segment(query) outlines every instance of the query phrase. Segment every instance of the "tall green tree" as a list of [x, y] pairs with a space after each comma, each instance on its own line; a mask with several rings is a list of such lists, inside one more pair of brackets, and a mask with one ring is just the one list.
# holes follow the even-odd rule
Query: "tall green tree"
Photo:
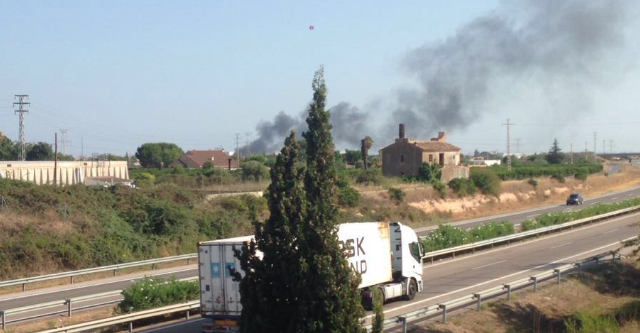
[[[300, 274], [302, 262], [298, 250], [298, 231], [304, 215], [304, 193], [302, 187], [301, 173], [296, 167], [299, 151], [294, 131], [288, 138], [271, 171], [271, 183], [267, 192], [268, 205], [271, 215], [265, 223], [254, 222], [255, 234], [254, 241], [244, 247], [240, 255], [241, 267], [245, 274], [240, 283], [240, 291], [243, 308], [240, 328], [243, 333], [255, 332], [298, 333], [304, 318], [300, 316], [298, 302], [298, 291], [306, 286]], [[257, 248], [259, 248], [262, 256], [257, 256]]]
[[368, 153], [369, 149], [373, 146], [374, 142], [372, 138], [370, 136], [366, 136], [361, 142], [361, 150], [363, 162], [364, 169], [366, 170], [368, 166]]
[[139, 159], [142, 166], [148, 168], [158, 168], [162, 166], [168, 167], [170, 163], [182, 156], [184, 152], [177, 144], [160, 142], [162, 143], [146, 143], [137, 148], [135, 156]]
[[53, 152], [51, 145], [45, 142], [39, 142], [30, 146], [26, 153], [26, 161], [42, 161], [53, 160], [54, 157]]
[[363, 332], [359, 321], [363, 314], [358, 287], [360, 279], [349, 266], [343, 251], [339, 245], [337, 237], [337, 208], [334, 200], [336, 176], [334, 165], [334, 146], [331, 133], [330, 114], [325, 108], [327, 91], [322, 67], [315, 74], [312, 84], [314, 93], [307, 117], [308, 131], [302, 134], [307, 143], [306, 152], [306, 168], [304, 182], [306, 197], [306, 212], [304, 220], [300, 227], [299, 242], [299, 251], [303, 261], [301, 273], [306, 287], [299, 290], [298, 302], [303, 320], [299, 332], [317, 333], [352, 332]]
[[17, 146], [12, 140], [5, 136], [0, 133], [0, 160], [8, 161], [17, 160], [18, 154]]
[[545, 160], [550, 164], [559, 164], [563, 162], [564, 158], [564, 153], [562, 153], [560, 148], [559, 147], [558, 140], [556, 139], [555, 138], [552, 146], [549, 151], [545, 157]]

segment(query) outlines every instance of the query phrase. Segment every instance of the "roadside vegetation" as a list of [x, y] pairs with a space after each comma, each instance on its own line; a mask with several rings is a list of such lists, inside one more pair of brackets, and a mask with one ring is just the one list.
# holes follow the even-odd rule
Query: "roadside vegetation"
[[521, 225], [523, 231], [531, 230], [535, 229], [568, 222], [603, 214], [618, 210], [640, 205], [640, 197], [634, 198], [615, 203], [607, 204], [602, 203], [575, 211], [567, 212], [548, 213], [540, 215], [534, 219], [524, 221]]
[[162, 278], [154, 277], [147, 277], [133, 283], [122, 292], [123, 300], [117, 305], [117, 312], [122, 313], [130, 313], [190, 301], [199, 299], [200, 293], [200, 287], [198, 281], [180, 281], [174, 278], [166, 280]]
[[609, 263], [590, 267], [581, 273], [565, 277], [561, 285], [549, 284], [535, 293], [530, 290], [518, 292], [510, 303], [505, 300], [489, 301], [483, 304], [481, 311], [470, 310], [465, 312], [451, 315], [447, 324], [433, 323], [411, 327], [407, 332], [414, 333], [464, 333], [468, 332], [481, 333], [508, 332], [557, 333], [634, 333], [640, 331], [640, 270], [636, 258], [630, 258], [620, 263]]
[[[468, 244], [488, 239], [509, 235], [515, 233], [514, 225], [508, 222], [503, 221], [501, 222], [492, 222], [476, 227], [469, 229], [463, 229], [447, 224], [441, 224], [434, 232], [421, 239], [427, 252]], [[571, 212], [562, 212], [543, 214], [533, 219], [524, 221], [521, 225], [522, 231], [526, 231], [577, 220], [631, 207], [640, 205], [640, 196], [620, 202], [609, 204], [600, 204]]]

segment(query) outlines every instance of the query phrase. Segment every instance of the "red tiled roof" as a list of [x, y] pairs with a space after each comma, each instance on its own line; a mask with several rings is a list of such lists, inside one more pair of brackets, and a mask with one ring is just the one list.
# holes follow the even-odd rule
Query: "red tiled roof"
[[445, 142], [431, 141], [413, 141], [412, 143], [426, 152], [457, 152], [461, 150], [461, 148], [451, 144]]
[[[175, 165], [177, 162], [188, 168], [202, 168], [206, 162], [211, 162], [216, 167], [227, 168], [229, 165], [229, 160], [230, 156], [223, 150], [190, 150], [185, 153], [182, 157], [170, 164]], [[237, 168], [238, 166], [237, 161], [231, 160], [231, 168]]]

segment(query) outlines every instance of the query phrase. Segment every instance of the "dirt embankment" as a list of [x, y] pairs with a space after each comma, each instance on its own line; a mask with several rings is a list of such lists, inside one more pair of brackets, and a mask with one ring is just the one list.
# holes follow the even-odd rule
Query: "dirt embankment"
[[[587, 198], [617, 191], [636, 186], [640, 184], [640, 169], [625, 165], [621, 165], [622, 171], [609, 175], [604, 172], [589, 176], [587, 180], [583, 181], [567, 177], [565, 183], [547, 178], [536, 178], [537, 185], [533, 186], [528, 183], [528, 179], [502, 182], [502, 194], [498, 197], [480, 194], [459, 198], [448, 188], [447, 199], [441, 199], [439, 194], [430, 188], [421, 188], [407, 189], [406, 201], [412, 206], [428, 213], [447, 213], [455, 220], [459, 220], [492, 215], [542, 206], [564, 203], [568, 194], [575, 192], [581, 193]], [[610, 166], [605, 166], [606, 171]]]

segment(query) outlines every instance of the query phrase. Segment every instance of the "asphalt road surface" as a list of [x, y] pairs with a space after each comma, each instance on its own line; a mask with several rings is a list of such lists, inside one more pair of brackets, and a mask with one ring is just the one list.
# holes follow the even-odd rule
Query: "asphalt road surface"
[[[167, 278], [173, 276], [180, 278], [192, 277], [197, 275], [197, 266], [193, 265], [185, 267], [168, 269], [151, 272], [144, 272], [131, 275], [62, 286], [51, 288], [34, 290], [23, 293], [0, 295], [0, 310], [8, 309], [81, 296], [100, 293], [115, 290], [124, 289], [131, 283], [132, 279], [151, 274]], [[594, 198], [585, 198], [585, 203], [581, 206], [554, 205], [545, 207], [488, 217], [456, 222], [451, 224], [464, 228], [468, 228], [492, 221], [507, 221], [516, 224], [544, 213], [580, 209], [589, 205], [600, 203], [612, 203], [640, 195], [640, 186]], [[424, 235], [429, 233], [437, 227], [417, 228], [418, 235]], [[562, 233], [557, 235], [563, 238], [566, 233]], [[17, 315], [9, 318], [10, 319], [21, 317]], [[635, 235], [630, 233], [629, 237]], [[106, 300], [99, 300], [98, 303]], [[22, 316], [34, 314], [30, 313]], [[640, 161], [637, 162], [640, 167]]]
[[[425, 265], [425, 290], [417, 295], [413, 301], [396, 301], [385, 305], [385, 316], [389, 317], [413, 311], [451, 299], [470, 294], [523, 278], [608, 251], [619, 248], [621, 240], [637, 235], [640, 231], [638, 224], [640, 214], [634, 214], [566, 232], [552, 235], [534, 240], [458, 258], [437, 263]], [[144, 332], [164, 333], [199, 332], [204, 319], [193, 320], [148, 330]]]

